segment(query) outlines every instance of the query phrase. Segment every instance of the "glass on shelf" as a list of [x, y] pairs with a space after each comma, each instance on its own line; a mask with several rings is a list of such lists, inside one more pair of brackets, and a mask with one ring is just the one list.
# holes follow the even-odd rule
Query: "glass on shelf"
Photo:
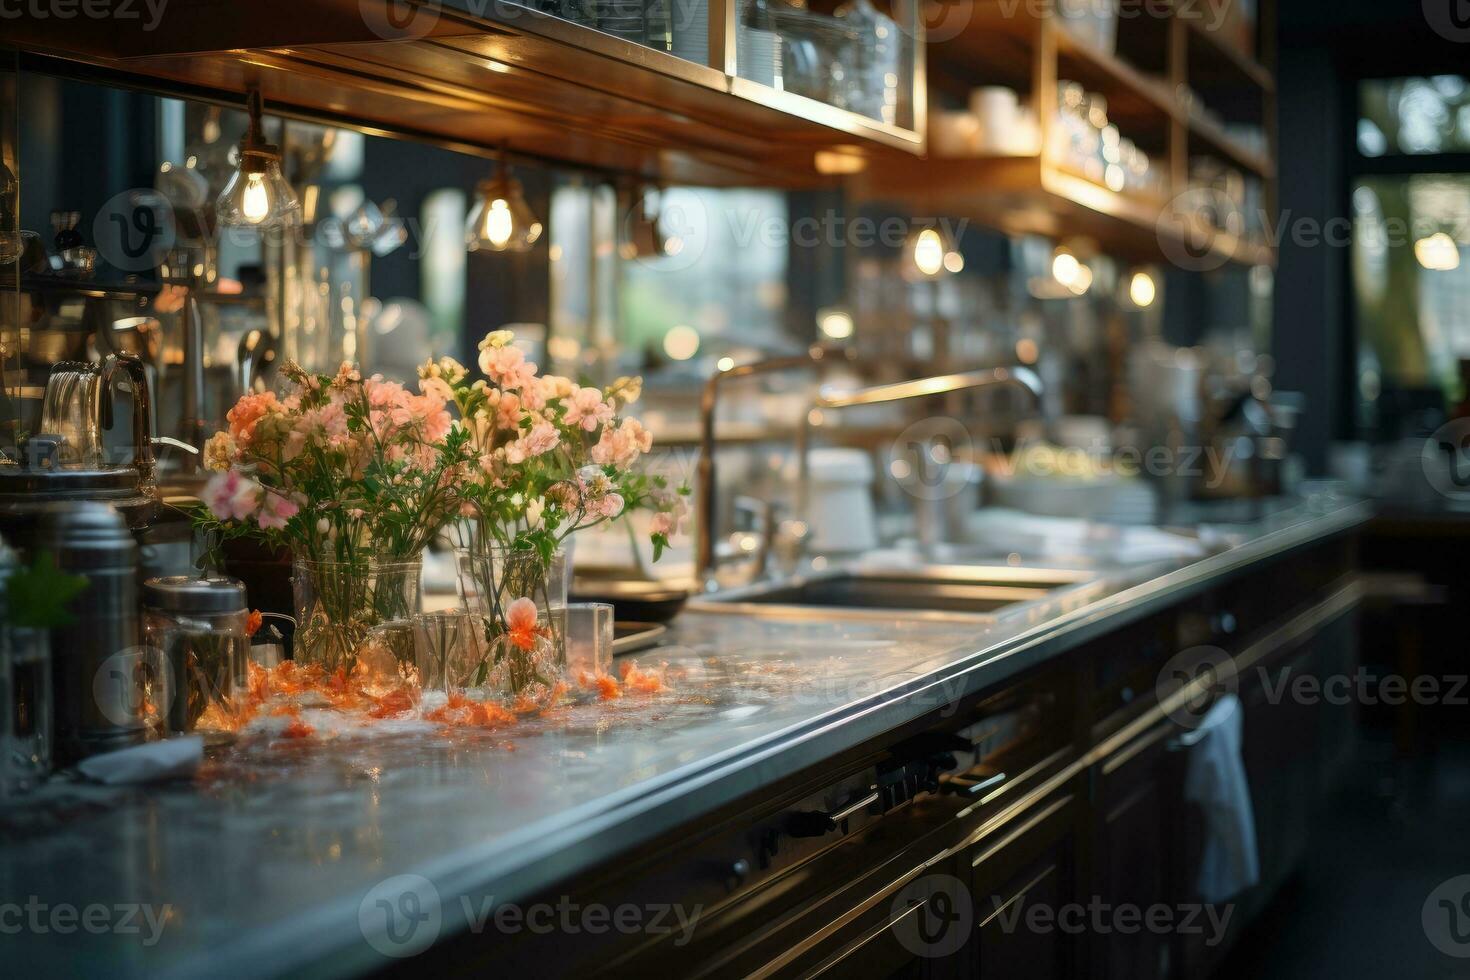
[[876, 8], [870, 0], [848, 0], [831, 15], [781, 0], [731, 0], [736, 3], [736, 72], [740, 77], [842, 109], [886, 125], [910, 128], [914, 126], [912, 85], [918, 24], [917, 5], [906, 3], [895, 5], [903, 24]]
[[670, 53], [700, 64], [709, 64], [709, 0], [523, 0], [522, 5], [599, 31], [616, 38]]

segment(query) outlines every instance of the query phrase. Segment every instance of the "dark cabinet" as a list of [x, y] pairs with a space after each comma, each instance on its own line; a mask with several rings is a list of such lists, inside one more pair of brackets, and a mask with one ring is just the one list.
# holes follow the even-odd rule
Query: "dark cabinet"
[[[1169, 749], [1177, 731], [1174, 725], [1164, 722], [1137, 738], [1099, 768], [1096, 786], [1095, 859], [1095, 895], [1100, 905], [1144, 910], [1161, 903], [1172, 904], [1179, 867], [1177, 758]], [[1169, 976], [1171, 960], [1170, 935], [1161, 931], [1143, 928], [1098, 930], [1089, 933], [1088, 960], [1096, 966], [1095, 973], [1111, 980], [1144, 980]]]
[[978, 977], [1012, 980], [1049, 980], [1076, 975], [1076, 857], [1076, 829], [1078, 806], [1070, 795], [1040, 806], [1014, 823], [996, 840], [982, 842], [972, 850], [970, 876], [977, 920], [974, 964]]

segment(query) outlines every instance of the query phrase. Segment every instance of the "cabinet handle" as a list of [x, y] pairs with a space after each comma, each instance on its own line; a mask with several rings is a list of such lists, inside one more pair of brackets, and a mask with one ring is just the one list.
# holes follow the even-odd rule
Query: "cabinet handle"
[[977, 780], [961, 776], [952, 776], [947, 779], [945, 785], [950, 788], [951, 792], [968, 796], [978, 796], [987, 790], [998, 786], [1006, 780], [1007, 774], [1002, 771], [993, 775]]
[[840, 824], [855, 814], [879, 802], [881, 794], [876, 790], [872, 790], [864, 796], [835, 812], [817, 811], [802, 811], [789, 814], [785, 822], [787, 833], [794, 837], [817, 837], [838, 829]]

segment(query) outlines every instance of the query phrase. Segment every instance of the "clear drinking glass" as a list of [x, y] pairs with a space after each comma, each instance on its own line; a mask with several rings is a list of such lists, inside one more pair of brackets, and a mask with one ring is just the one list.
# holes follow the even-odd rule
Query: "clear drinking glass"
[[484, 686], [489, 669], [477, 618], [461, 608], [422, 613], [412, 621], [415, 661], [422, 690], [449, 693]]
[[571, 677], [578, 678], [584, 675], [594, 677], [611, 673], [615, 627], [614, 606], [606, 603], [571, 603], [566, 606], [565, 616], [566, 642], [566, 668]]

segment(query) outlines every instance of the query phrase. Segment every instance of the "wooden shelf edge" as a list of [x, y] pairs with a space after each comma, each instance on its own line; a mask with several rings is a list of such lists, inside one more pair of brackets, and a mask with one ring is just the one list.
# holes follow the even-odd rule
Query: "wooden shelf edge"
[[965, 217], [1012, 234], [1035, 234], [1059, 239], [1075, 234], [1096, 238], [1103, 250], [1121, 257], [1173, 261], [1172, 257], [1187, 255], [1212, 268], [1226, 263], [1275, 265], [1274, 249], [1215, 229], [1178, 227], [1178, 223], [1162, 220], [1170, 203], [1160, 198], [1118, 192], [1049, 163], [1039, 155], [962, 158], [931, 158], [919, 163], [890, 156], [847, 183], [856, 199], [904, 204], [923, 212]]
[[1227, 133], [1220, 125], [1197, 113], [1191, 113], [1186, 117], [1187, 127], [1190, 133], [1205, 143], [1218, 155], [1222, 155], [1235, 164], [1266, 180], [1274, 180], [1276, 175], [1274, 160], [1243, 145]]

